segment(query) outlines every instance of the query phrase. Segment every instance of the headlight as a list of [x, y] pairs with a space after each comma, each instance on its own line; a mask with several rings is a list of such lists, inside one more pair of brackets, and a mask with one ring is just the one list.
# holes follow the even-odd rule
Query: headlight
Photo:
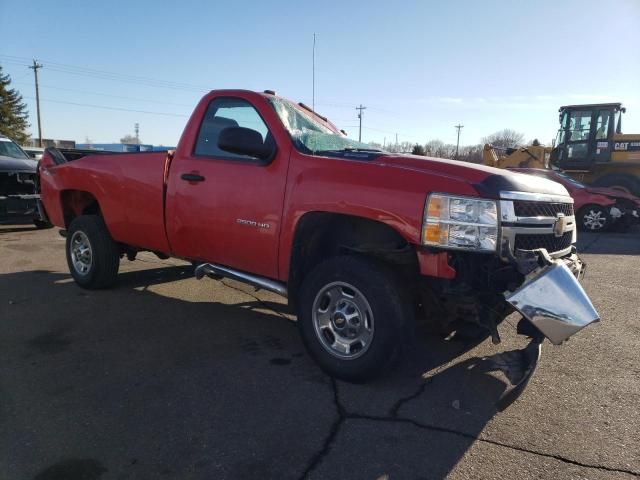
[[468, 197], [457, 197], [440, 194], [430, 194], [425, 207], [422, 234], [422, 244], [450, 248], [470, 250], [495, 251], [497, 246], [498, 228], [497, 206], [495, 201]]

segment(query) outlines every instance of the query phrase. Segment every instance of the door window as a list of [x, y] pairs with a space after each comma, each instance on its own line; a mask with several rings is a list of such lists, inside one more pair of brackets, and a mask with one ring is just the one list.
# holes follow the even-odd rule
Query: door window
[[596, 122], [596, 139], [604, 140], [608, 138], [608, 134], [610, 118], [610, 110], [600, 110], [597, 117]]
[[236, 98], [216, 98], [208, 106], [201, 125], [195, 147], [194, 154], [200, 156], [211, 156], [224, 159], [245, 160], [255, 160], [253, 157], [231, 153], [220, 149], [218, 145], [218, 139], [222, 130], [228, 127], [244, 127], [259, 132], [264, 142], [274, 142], [266, 125], [254, 107], [247, 101]]
[[575, 142], [587, 141], [589, 139], [589, 135], [591, 123], [592, 111], [572, 111], [568, 119], [569, 123], [568, 127], [569, 133], [568, 141]]

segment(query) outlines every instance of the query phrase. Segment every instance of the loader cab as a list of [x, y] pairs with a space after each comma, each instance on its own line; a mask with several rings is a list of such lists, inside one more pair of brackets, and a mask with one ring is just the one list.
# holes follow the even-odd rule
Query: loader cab
[[572, 171], [589, 171], [594, 163], [610, 162], [613, 148], [613, 137], [615, 133], [621, 133], [621, 115], [625, 110], [620, 103], [578, 105], [564, 106], [559, 109], [559, 119], [560, 125], [553, 150], [551, 154], [551, 163], [561, 169]]

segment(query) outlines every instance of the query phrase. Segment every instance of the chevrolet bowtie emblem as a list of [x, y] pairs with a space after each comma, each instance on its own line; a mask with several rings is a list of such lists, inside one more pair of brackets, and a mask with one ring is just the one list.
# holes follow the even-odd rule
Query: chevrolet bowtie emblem
[[562, 237], [566, 230], [568, 224], [568, 220], [566, 216], [562, 213], [558, 213], [557, 218], [553, 226], [553, 230], [555, 237]]

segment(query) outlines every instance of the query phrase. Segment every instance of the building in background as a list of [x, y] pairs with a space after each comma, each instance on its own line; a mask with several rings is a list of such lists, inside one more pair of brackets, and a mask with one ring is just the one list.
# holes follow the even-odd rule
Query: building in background
[[[76, 142], [72, 140], [43, 139], [42, 140], [42, 148], [54, 147], [59, 148], [71, 149], [76, 148]], [[25, 147], [39, 147], [37, 138], [30, 138]]]
[[86, 144], [77, 143], [74, 148], [81, 149], [94, 150], [118, 152], [138, 152], [161, 151], [175, 149], [175, 147], [167, 146], [157, 146], [146, 144], [132, 144], [110, 143], [100, 144], [102, 143], [94, 143]]

